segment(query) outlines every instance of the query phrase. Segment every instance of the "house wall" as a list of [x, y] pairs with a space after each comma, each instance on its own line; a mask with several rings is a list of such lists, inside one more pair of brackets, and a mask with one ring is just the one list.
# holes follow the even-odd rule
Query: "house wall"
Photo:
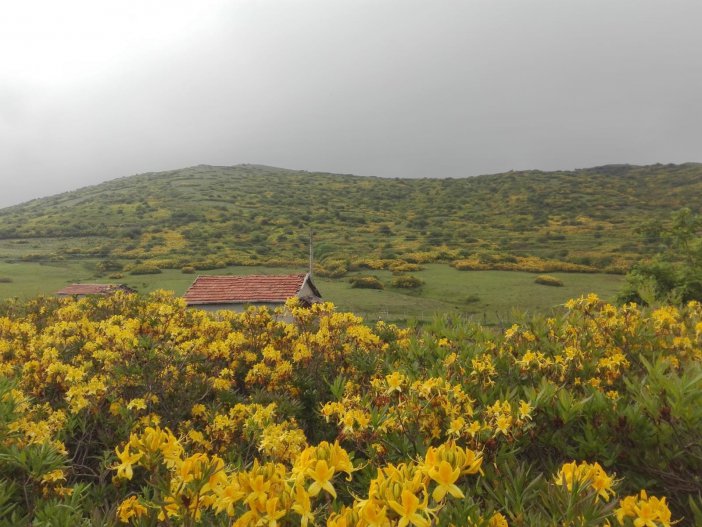
[[300, 297], [312, 296], [316, 296], [316, 295], [312, 289], [307, 281], [305, 281], [298, 295]]

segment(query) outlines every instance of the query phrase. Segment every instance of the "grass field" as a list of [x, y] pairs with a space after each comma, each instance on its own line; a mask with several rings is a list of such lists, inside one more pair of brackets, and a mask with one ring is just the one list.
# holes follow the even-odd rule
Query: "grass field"
[[[545, 312], [572, 298], [591, 291], [610, 301], [621, 286], [623, 277], [619, 275], [567, 273], [551, 273], [563, 281], [564, 287], [551, 287], [534, 284], [535, 275], [530, 273], [499, 271], [458, 271], [445, 264], [429, 264], [424, 270], [412, 273], [426, 283], [416, 291], [389, 287], [393, 275], [387, 271], [376, 271], [362, 273], [376, 275], [386, 286], [385, 290], [353, 289], [347, 279], [314, 279], [325, 299], [333, 302], [341, 309], [355, 312], [370, 320], [382, 319], [401, 322], [414, 319], [425, 321], [431, 319], [435, 313], [447, 312], [473, 317], [481, 322], [492, 324], [511, 320], [516, 312]], [[54, 264], [22, 263], [0, 263], [0, 277], [9, 278], [12, 282], [0, 283], [0, 298], [16, 297], [25, 298], [42, 294], [51, 294], [65, 285], [74, 282], [123, 282], [143, 293], [159, 289], [171, 290], [180, 296], [196, 276], [173, 270], [165, 270], [161, 274], [136, 276], [126, 275], [120, 280], [97, 278], [92, 261], [72, 261]], [[219, 270], [201, 272], [201, 274], [270, 274], [300, 272], [300, 269], [238, 266]]]

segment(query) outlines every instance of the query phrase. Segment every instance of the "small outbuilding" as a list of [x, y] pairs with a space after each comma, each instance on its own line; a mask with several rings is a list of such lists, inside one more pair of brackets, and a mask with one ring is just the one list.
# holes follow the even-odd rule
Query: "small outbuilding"
[[321, 301], [321, 294], [312, 281], [309, 274], [279, 275], [252, 275], [238, 276], [228, 275], [224, 276], [210, 275], [198, 276], [184, 295], [187, 305], [211, 311], [222, 310], [243, 311], [248, 305], [265, 306], [271, 308], [279, 307], [292, 297], [297, 297], [304, 303], [310, 305]]
[[80, 298], [88, 296], [107, 296], [120, 291], [127, 293], [136, 293], [135, 290], [123, 284], [86, 284], [74, 283], [56, 292], [55, 294], [60, 297], [68, 297], [68, 296]]

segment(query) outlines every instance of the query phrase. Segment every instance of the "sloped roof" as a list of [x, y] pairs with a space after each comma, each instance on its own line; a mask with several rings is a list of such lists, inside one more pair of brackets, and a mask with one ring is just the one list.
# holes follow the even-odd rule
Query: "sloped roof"
[[72, 284], [56, 292], [57, 295], [65, 296], [84, 295], [108, 295], [120, 290], [131, 292], [133, 292], [132, 288], [119, 284]]
[[307, 279], [307, 274], [296, 274], [294, 275], [259, 275], [237, 276], [198, 276], [194, 282], [186, 292], [184, 297], [188, 305], [205, 304], [248, 303], [282, 303], [291, 297], [297, 296]]

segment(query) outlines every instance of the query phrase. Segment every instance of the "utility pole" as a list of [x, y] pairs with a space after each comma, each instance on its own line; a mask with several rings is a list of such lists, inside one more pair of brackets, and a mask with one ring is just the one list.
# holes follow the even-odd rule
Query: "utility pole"
[[309, 234], [309, 277], [312, 278], [313, 270], [313, 233], [312, 229], [310, 229]]

